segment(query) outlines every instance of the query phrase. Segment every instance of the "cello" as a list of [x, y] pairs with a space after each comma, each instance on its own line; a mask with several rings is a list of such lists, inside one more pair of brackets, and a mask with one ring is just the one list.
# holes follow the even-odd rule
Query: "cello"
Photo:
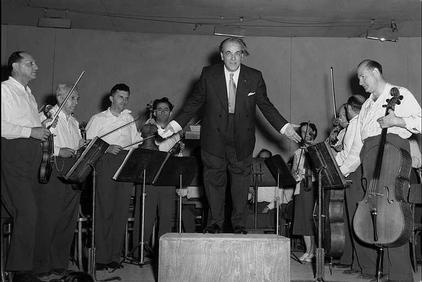
[[[412, 228], [411, 204], [405, 202], [405, 198], [403, 192], [405, 185], [409, 185], [409, 181], [411, 169], [411, 159], [410, 155], [406, 150], [396, 147], [394, 144], [387, 142], [387, 128], [383, 128], [381, 135], [380, 145], [371, 147], [366, 155], [362, 157], [362, 166], [364, 171], [363, 182], [366, 190], [364, 198], [359, 203], [353, 219], [353, 225], [354, 231], [358, 238], [366, 243], [379, 246], [381, 255], [382, 255], [382, 247], [394, 247], [401, 246], [409, 240]], [[394, 87], [389, 91], [392, 97], [387, 100], [385, 115], [388, 115], [389, 111], [394, 109], [396, 104], [400, 104], [400, 102], [403, 98], [400, 94], [398, 88]], [[373, 160], [376, 159], [375, 166]]]

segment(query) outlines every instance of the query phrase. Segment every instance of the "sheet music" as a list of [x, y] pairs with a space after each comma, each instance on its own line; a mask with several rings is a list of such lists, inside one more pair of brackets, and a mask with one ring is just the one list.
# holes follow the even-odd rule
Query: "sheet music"
[[132, 147], [127, 154], [124, 160], [112, 178], [114, 180], [116, 180], [123, 168], [127, 162], [129, 158], [132, 153], [136, 148]]

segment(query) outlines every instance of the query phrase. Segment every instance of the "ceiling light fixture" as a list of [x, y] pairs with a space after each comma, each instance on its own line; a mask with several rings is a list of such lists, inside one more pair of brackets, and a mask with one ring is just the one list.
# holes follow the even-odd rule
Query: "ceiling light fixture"
[[214, 26], [214, 30], [213, 35], [217, 36], [234, 37], [241, 38], [245, 37], [245, 29], [242, 28], [237, 26], [238, 27], [220, 26]]
[[[397, 42], [399, 37], [397, 24], [396, 24], [394, 20], [391, 20], [390, 25], [391, 26], [387, 26], [375, 29], [376, 28], [369, 28], [367, 31], [366, 37], [367, 39], [376, 40], [383, 42], [389, 41], [390, 42]], [[374, 20], [371, 21], [371, 26], [375, 25], [374, 24]]]

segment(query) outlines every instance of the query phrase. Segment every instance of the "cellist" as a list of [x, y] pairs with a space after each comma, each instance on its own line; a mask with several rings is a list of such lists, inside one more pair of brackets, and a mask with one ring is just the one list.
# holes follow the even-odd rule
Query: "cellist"
[[79, 100], [79, 95], [76, 87], [71, 93], [72, 87], [65, 84], [59, 84], [55, 93], [57, 104], [50, 109], [50, 115], [43, 115], [42, 120], [46, 120], [48, 116], [54, 116], [59, 110], [63, 103], [64, 104], [57, 116], [57, 121], [55, 127], [51, 129], [54, 139], [54, 161], [52, 167], [52, 176], [47, 184], [40, 183], [37, 189], [36, 199], [38, 207], [38, 222], [36, 234], [36, 241], [34, 257], [34, 270], [39, 277], [54, 274], [62, 276], [66, 274], [69, 262], [69, 255], [73, 239], [75, 224], [78, 215], [80, 195], [81, 191], [76, 184], [71, 184], [63, 182], [59, 177], [76, 161], [75, 154], [78, 148], [84, 144], [79, 127], [79, 123], [73, 115]]
[[35, 242], [35, 234], [37, 211], [35, 200], [36, 187], [38, 182], [38, 169], [41, 156], [41, 149], [40, 142], [46, 140], [50, 134], [49, 130], [42, 126], [39, 116], [36, 101], [28, 85], [30, 81], [36, 78], [38, 67], [33, 57], [25, 51], [16, 51], [9, 56], [8, 65], [11, 72], [9, 79], [1, 83], [1, 163], [2, 183], [1, 188], [2, 202], [13, 218], [14, 222], [10, 248], [6, 264], [6, 270], [14, 273], [14, 281], [40, 281], [32, 271]]
[[[340, 168], [343, 174], [347, 176], [361, 165], [365, 168], [365, 164], [361, 164], [361, 160], [369, 151], [371, 147], [380, 143], [379, 141], [382, 129], [387, 127], [387, 142], [409, 152], [409, 143], [408, 138], [414, 133], [416, 134], [421, 133], [421, 107], [413, 95], [408, 89], [390, 84], [384, 78], [381, 64], [373, 60], [365, 59], [357, 66], [357, 74], [360, 84], [370, 95], [363, 105], [359, 114], [357, 130], [350, 152]], [[389, 248], [384, 252], [384, 264], [383, 271], [389, 280], [413, 281], [413, 275], [411, 265], [409, 246], [405, 244], [399, 247]], [[397, 87], [403, 98], [400, 104], [395, 106], [395, 111], [391, 110], [386, 116], [384, 105], [386, 104], [386, 100], [391, 98], [390, 91], [393, 87]], [[376, 267], [374, 260], [360, 261], [360, 265], [368, 266], [363, 274], [375, 277]], [[358, 259], [365, 259], [365, 254], [360, 255], [358, 251]], [[375, 159], [369, 162], [376, 163]], [[374, 248], [373, 255], [376, 256]]]

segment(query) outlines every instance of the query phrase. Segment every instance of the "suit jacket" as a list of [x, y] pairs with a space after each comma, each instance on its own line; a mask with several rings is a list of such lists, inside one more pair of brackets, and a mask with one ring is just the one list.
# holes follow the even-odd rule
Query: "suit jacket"
[[[220, 157], [224, 157], [225, 151], [225, 138], [227, 130], [228, 120], [228, 97], [224, 72], [224, 64], [217, 64], [203, 68], [200, 78], [189, 98], [181, 111], [175, 119], [183, 128], [198, 110], [202, 109], [203, 116], [201, 126], [201, 148], [209, 153]], [[258, 106], [264, 116], [278, 132], [287, 122], [280, 114], [267, 97], [266, 87], [261, 72], [255, 69], [242, 65], [241, 66], [237, 85], [234, 120], [234, 136], [236, 153], [239, 160], [242, 160], [252, 154], [255, 143], [255, 130], [256, 106]]]

